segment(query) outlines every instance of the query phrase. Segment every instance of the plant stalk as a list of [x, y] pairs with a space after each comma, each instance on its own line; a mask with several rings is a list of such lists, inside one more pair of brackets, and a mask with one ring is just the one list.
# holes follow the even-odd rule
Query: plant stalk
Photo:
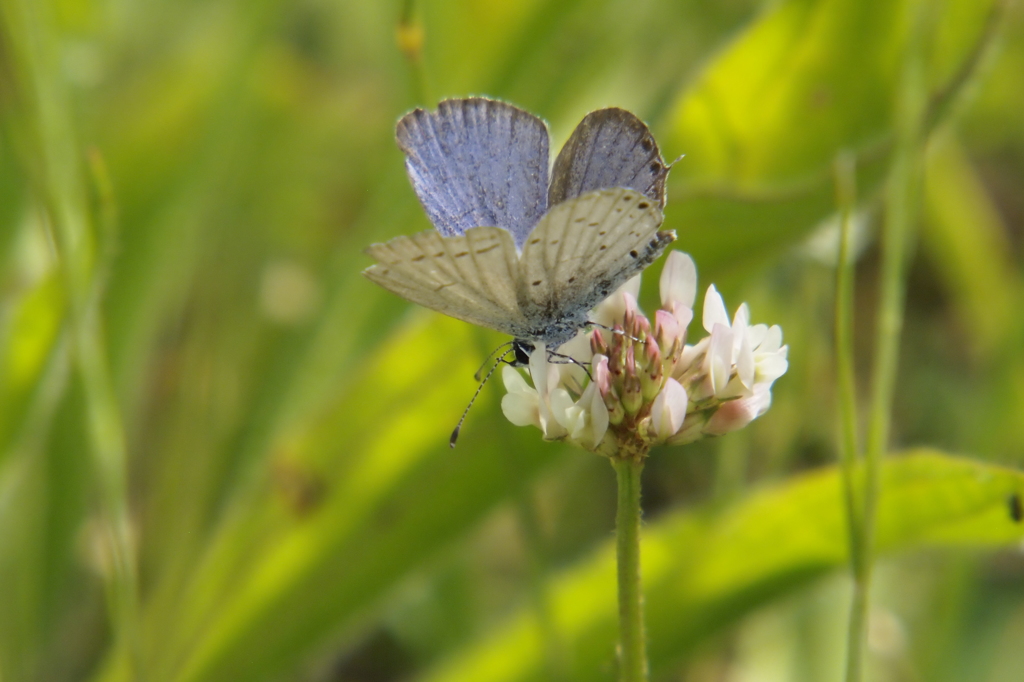
[[835, 298], [835, 349], [838, 405], [840, 414], [840, 430], [839, 455], [849, 538], [851, 572], [854, 578], [854, 588], [849, 620], [847, 644], [846, 681], [851, 682], [861, 679], [867, 606], [867, 585], [862, 579], [861, 567], [863, 563], [863, 486], [858, 485], [859, 453], [857, 438], [857, 423], [855, 369], [853, 353], [853, 304], [854, 276], [851, 252], [853, 210], [856, 204], [856, 169], [854, 156], [847, 151], [837, 156], [833, 167], [840, 220], [840, 237], [836, 271]]
[[646, 655], [640, 558], [640, 528], [641, 524], [640, 483], [644, 462], [642, 458], [612, 459], [616, 473], [618, 486], [616, 532], [620, 637], [619, 648], [620, 682], [645, 682], [648, 678], [648, 668]]
[[916, 219], [924, 142], [923, 128], [927, 103], [924, 67], [924, 47], [929, 17], [925, 11], [918, 9], [908, 46], [897, 101], [896, 142], [892, 164], [886, 186], [880, 281], [880, 300], [877, 314], [871, 401], [863, 471], [863, 504], [857, 542], [859, 550], [853, 564], [854, 592], [851, 610], [846, 682], [859, 682], [863, 679], [864, 655], [870, 608], [870, 589], [875, 537], [875, 523], [881, 487], [880, 472], [884, 455], [889, 446], [892, 407], [897, 374], [899, 350], [905, 304], [906, 265], [911, 229]]

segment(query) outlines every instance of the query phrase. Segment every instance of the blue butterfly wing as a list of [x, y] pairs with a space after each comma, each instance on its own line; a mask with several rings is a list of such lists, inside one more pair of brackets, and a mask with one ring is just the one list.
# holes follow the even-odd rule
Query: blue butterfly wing
[[496, 226], [510, 231], [517, 246], [521, 246], [532, 229], [547, 209], [549, 143], [547, 128], [542, 120], [508, 103], [481, 98], [443, 100], [435, 113], [417, 109], [399, 120], [396, 132], [398, 145], [406, 155], [407, 171], [415, 191], [434, 226], [444, 236], [462, 235], [469, 227]]
[[647, 126], [631, 112], [617, 108], [608, 108], [592, 112], [583, 119], [560, 152], [554, 164], [548, 202], [552, 206], [592, 191], [622, 187], [640, 192], [662, 209], [665, 204], [665, 183], [669, 168], [664, 162], [653, 136]]

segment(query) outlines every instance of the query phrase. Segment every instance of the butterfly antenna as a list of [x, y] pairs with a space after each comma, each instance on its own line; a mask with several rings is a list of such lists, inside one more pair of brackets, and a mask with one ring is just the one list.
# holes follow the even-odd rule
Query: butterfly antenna
[[[474, 379], [480, 382], [483, 371], [488, 365], [497, 352], [503, 348], [510, 346], [515, 342], [509, 341], [500, 345], [491, 352], [486, 358], [478, 370], [474, 374]], [[501, 355], [506, 355], [507, 351]]]
[[502, 354], [494, 364], [480, 383], [476, 391], [464, 411], [451, 435], [449, 443], [451, 448], [454, 448], [462, 426], [471, 408], [480, 394], [484, 386], [488, 381], [496, 370], [501, 364], [506, 363], [505, 358], [507, 352]]

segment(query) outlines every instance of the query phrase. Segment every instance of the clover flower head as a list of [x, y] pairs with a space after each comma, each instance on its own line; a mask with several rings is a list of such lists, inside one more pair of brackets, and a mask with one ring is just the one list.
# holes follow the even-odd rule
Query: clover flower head
[[[772, 383], [786, 372], [788, 347], [783, 345], [781, 327], [750, 323], [749, 307], [742, 303], [730, 320], [724, 301], [713, 284], [705, 294], [702, 324], [708, 335], [691, 345], [686, 343], [697, 289], [696, 268], [690, 256], [674, 250], [669, 256], [660, 279], [661, 307], [654, 313], [653, 322], [637, 306], [640, 276], [629, 281], [591, 312], [595, 329], [581, 332], [558, 350], [580, 364], [554, 364], [543, 346], [536, 348], [528, 363], [531, 386], [517, 369], [505, 367], [502, 374], [507, 391], [501, 407], [512, 424], [536, 426], [547, 440], [566, 440], [609, 457], [644, 457], [654, 444], [685, 443], [743, 428], [770, 408]], [[581, 365], [589, 364], [589, 374]]]

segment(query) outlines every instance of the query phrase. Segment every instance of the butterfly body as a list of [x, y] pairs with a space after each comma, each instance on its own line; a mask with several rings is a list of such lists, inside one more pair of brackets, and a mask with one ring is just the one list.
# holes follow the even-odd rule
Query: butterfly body
[[513, 349], [520, 362], [540, 342], [553, 351], [588, 325], [588, 312], [625, 282], [651, 264], [675, 238], [675, 232], [662, 230], [666, 168], [647, 128], [631, 114], [618, 109], [599, 110], [585, 118], [557, 158], [550, 188], [547, 177], [547, 131], [542, 121], [510, 105], [484, 98], [443, 101], [435, 114], [417, 110], [403, 118], [398, 125], [399, 146], [406, 152], [409, 177], [436, 229], [393, 239], [366, 249], [379, 262], [363, 272], [370, 280], [409, 300], [453, 317], [509, 334], [514, 338]]

